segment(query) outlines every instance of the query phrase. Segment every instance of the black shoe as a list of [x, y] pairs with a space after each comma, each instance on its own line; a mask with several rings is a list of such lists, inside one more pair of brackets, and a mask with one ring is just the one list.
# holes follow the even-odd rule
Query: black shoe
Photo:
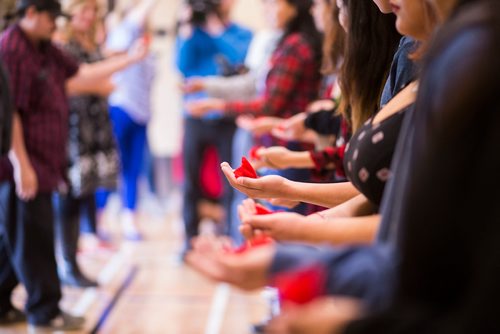
[[251, 327], [251, 333], [256, 333], [254, 334], [261, 333], [265, 333], [265, 330], [267, 326], [269, 323], [269, 321], [263, 321], [263, 322], [255, 324], [254, 323]]
[[28, 333], [32, 334], [47, 333], [51, 333], [55, 331], [70, 331], [81, 330], [86, 320], [82, 317], [73, 316], [61, 311], [61, 313], [49, 322], [45, 324], [29, 324], [28, 329]]
[[97, 287], [98, 283], [86, 277], [81, 273], [77, 273], [71, 272], [70, 273], [66, 273], [61, 279], [62, 284], [69, 286], [84, 288]]
[[26, 315], [21, 311], [15, 308], [11, 308], [11, 309], [7, 311], [7, 312], [0, 316], [0, 326], [5, 326], [13, 324], [21, 323], [26, 321]]

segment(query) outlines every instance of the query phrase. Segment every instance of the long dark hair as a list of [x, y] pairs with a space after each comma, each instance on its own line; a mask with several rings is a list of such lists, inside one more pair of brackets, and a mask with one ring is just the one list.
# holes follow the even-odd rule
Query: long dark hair
[[286, 26], [282, 37], [278, 45], [284, 42], [288, 36], [294, 33], [300, 33], [311, 46], [317, 59], [317, 63], [320, 64], [322, 55], [321, 51], [322, 49], [322, 36], [315, 25], [313, 17], [311, 13], [311, 9], [313, 2], [312, 0], [284, 0], [289, 4], [296, 8], [297, 14]]
[[395, 53], [401, 38], [395, 27], [395, 16], [381, 13], [372, 0], [343, 0], [348, 12], [348, 29], [345, 47], [344, 59], [340, 76], [340, 85], [342, 93], [340, 112], [350, 121], [354, 132], [366, 119], [373, 115], [379, 108], [380, 97]]
[[[500, 188], [500, 179], [496, 176], [500, 167], [500, 160], [495, 153], [500, 149], [500, 102], [497, 96], [500, 67], [496, 65], [500, 57], [500, 2], [496, 0], [470, 0], [459, 2], [450, 20], [440, 29], [430, 45], [424, 60], [414, 120], [416, 134], [410, 164], [414, 167], [407, 173], [413, 175], [405, 190], [402, 200], [399, 246], [400, 262], [395, 275], [397, 282], [395, 292], [387, 310], [375, 310], [378, 314], [351, 324], [346, 333], [426, 334], [431, 333], [500, 333], [498, 303], [500, 299], [500, 247], [500, 217], [498, 206], [500, 198], [497, 190], [486, 196], [486, 191]], [[475, 175], [469, 179], [463, 175]]]
[[330, 12], [325, 13], [325, 30], [323, 44], [323, 58], [321, 70], [324, 75], [336, 73], [340, 70], [340, 66], [342, 62], [345, 44], [345, 32], [341, 26], [339, 20], [339, 10], [335, 0], [324, 0]]

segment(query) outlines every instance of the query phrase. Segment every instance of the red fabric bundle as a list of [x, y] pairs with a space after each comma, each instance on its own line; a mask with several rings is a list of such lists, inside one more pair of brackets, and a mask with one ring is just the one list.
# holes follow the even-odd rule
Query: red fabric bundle
[[292, 302], [298, 304], [305, 304], [320, 296], [324, 295], [326, 274], [323, 268], [317, 265], [310, 266], [293, 271], [279, 274], [273, 279], [273, 285], [279, 290], [280, 298], [283, 301]]
[[240, 254], [245, 252], [249, 249], [260, 246], [267, 245], [274, 242], [274, 240], [273, 239], [269, 237], [264, 235], [260, 235], [247, 242], [241, 246], [234, 249], [230, 250], [230, 252], [236, 254]]
[[261, 148], [263, 147], [261, 146], [254, 146], [250, 149], [249, 153], [250, 159], [253, 160], [260, 160], [260, 157], [257, 151]]
[[242, 157], [242, 162], [240, 167], [233, 171], [236, 178], [243, 176], [245, 177], [256, 178], [258, 177], [256, 172], [252, 166], [249, 162], [245, 157]]

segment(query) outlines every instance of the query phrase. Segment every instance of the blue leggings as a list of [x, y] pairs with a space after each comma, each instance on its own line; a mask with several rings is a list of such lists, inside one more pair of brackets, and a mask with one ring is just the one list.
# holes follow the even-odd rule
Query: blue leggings
[[135, 210], [137, 201], [137, 184], [141, 169], [143, 158], [143, 153], [146, 142], [146, 126], [135, 122], [130, 117], [122, 108], [114, 106], [110, 106], [110, 114], [113, 125], [113, 129], [118, 145], [121, 164], [121, 169], [122, 183], [120, 189], [120, 194], [122, 199], [122, 203], [124, 207], [131, 210]]

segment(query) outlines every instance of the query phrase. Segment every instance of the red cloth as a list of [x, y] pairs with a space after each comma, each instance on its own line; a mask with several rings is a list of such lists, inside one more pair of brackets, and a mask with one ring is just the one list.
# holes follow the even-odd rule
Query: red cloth
[[206, 150], [203, 157], [202, 164], [200, 172], [200, 183], [202, 190], [203, 194], [207, 197], [213, 199], [217, 199], [222, 196], [223, 188], [223, 184], [221, 179], [220, 170], [220, 160], [216, 148], [213, 146], [209, 146]]
[[299, 304], [305, 304], [324, 294], [324, 289], [326, 277], [326, 273], [323, 267], [316, 265], [315, 265], [288, 272], [281, 273], [274, 277], [272, 285], [278, 289], [280, 298], [282, 301], [291, 302]]
[[256, 178], [258, 177], [256, 172], [253, 167], [246, 158], [247, 157], [242, 157], [242, 161], [241, 166], [234, 170], [234, 174], [236, 178], [243, 176], [245, 177]]

